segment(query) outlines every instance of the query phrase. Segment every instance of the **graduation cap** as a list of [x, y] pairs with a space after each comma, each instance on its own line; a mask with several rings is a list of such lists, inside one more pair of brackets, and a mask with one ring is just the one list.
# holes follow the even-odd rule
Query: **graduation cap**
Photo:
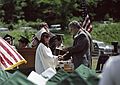
[[29, 43], [30, 41], [26, 38], [24, 36], [20, 36], [21, 38], [17, 41], [24, 43]]
[[6, 34], [3, 38], [4, 40], [11, 39], [11, 40], [15, 39], [15, 38], [8, 34]]

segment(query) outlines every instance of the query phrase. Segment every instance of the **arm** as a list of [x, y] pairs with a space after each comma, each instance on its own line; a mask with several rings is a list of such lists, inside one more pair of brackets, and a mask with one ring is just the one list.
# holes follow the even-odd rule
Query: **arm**
[[69, 53], [65, 52], [67, 53], [63, 56], [63, 60], [69, 60], [71, 58], [71, 54], [68, 52]]

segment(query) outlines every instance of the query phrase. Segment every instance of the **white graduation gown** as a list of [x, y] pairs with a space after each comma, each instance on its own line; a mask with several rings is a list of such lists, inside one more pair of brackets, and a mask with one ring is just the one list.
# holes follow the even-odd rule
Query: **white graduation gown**
[[45, 46], [43, 43], [40, 43], [36, 51], [35, 62], [35, 69], [38, 74], [40, 74], [46, 70], [46, 69], [50, 67], [54, 70], [57, 71], [55, 69], [56, 65], [55, 61], [57, 60], [57, 56], [54, 56], [52, 53], [50, 48]]

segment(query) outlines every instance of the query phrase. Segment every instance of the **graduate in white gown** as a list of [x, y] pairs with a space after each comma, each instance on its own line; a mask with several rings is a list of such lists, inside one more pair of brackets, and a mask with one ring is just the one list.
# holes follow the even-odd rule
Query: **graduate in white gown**
[[49, 42], [50, 36], [48, 32], [44, 29], [42, 29], [36, 34], [38, 39], [40, 40], [40, 44], [38, 46], [36, 51], [35, 62], [35, 71], [39, 74], [40, 74], [46, 70], [46, 69], [50, 67], [54, 70], [57, 71], [55, 70], [56, 64], [57, 56], [54, 56], [52, 53], [51, 49], [49, 47]]

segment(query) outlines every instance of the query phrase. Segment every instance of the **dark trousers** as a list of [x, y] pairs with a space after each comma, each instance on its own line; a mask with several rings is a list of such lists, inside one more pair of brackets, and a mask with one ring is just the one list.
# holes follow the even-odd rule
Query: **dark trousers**
[[107, 60], [108, 60], [109, 56], [105, 54], [101, 54], [103, 55], [100, 55], [98, 60], [96, 70], [102, 70], [104, 65]]

